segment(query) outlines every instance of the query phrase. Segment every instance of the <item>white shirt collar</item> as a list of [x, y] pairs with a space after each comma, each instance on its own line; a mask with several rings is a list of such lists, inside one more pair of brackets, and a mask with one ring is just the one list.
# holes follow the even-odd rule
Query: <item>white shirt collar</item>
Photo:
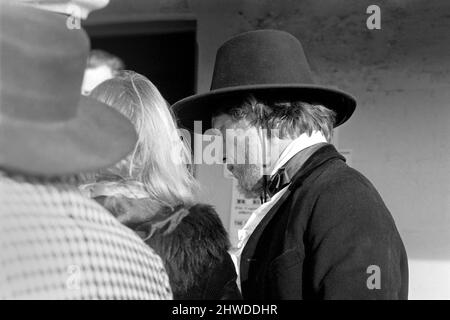
[[271, 172], [271, 177], [292, 158], [299, 152], [313, 145], [320, 143], [326, 143], [327, 141], [324, 135], [319, 131], [313, 131], [310, 137], [307, 133], [300, 134], [300, 136], [291, 142], [281, 154], [277, 161], [275, 163], [272, 171]]
[[[257, 209], [252, 214], [242, 229], [238, 231], [239, 242], [236, 248], [233, 249], [230, 253], [235, 264], [238, 277], [238, 285], [240, 288], [240, 260], [242, 252], [251, 235], [265, 216], [278, 201], [287, 190], [287, 186], [278, 192], [267, 202], [263, 204]], [[273, 175], [284, 165], [299, 152], [313, 145], [320, 143], [327, 142], [325, 137], [320, 131], [314, 131], [309, 137], [306, 133], [301, 135], [290, 143], [275, 163], [271, 175]]]

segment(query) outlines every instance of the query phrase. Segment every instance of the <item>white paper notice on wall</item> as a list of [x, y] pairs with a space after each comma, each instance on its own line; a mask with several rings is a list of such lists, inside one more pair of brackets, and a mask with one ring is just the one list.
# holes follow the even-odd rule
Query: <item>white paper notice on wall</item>
[[238, 185], [238, 181], [232, 177], [232, 198], [231, 209], [230, 222], [229, 233], [231, 245], [233, 247], [237, 246], [238, 240], [238, 231], [243, 228], [245, 224], [250, 217], [253, 212], [261, 205], [260, 199], [254, 198], [246, 198], [239, 190]]
[[346, 161], [347, 165], [351, 167], [352, 165], [352, 150], [348, 149], [340, 149], [339, 152], [340, 153], [346, 158]]

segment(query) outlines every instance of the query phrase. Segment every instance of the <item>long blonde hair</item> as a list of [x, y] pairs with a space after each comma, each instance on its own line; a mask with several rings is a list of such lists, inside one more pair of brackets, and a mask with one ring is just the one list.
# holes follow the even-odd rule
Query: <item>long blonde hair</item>
[[130, 180], [142, 183], [149, 197], [162, 206], [174, 207], [180, 205], [194, 205], [198, 189], [197, 183], [186, 165], [190, 160], [191, 155], [190, 148], [180, 139], [174, 119], [167, 103], [153, 83], [144, 76], [132, 71], [121, 71], [112, 79], [105, 81], [94, 89], [91, 94], [92, 97], [116, 109], [132, 121], [138, 134], [138, 141], [132, 154], [127, 158], [113, 167], [106, 170], [103, 174], [112, 174], [118, 176], [124, 181]]

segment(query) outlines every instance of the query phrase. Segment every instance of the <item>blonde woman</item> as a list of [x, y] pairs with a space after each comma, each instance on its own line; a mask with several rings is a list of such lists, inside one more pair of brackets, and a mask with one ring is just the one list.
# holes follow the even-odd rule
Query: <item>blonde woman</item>
[[116, 77], [101, 84], [92, 91], [92, 97], [118, 110], [132, 121], [138, 134], [138, 141], [134, 150], [129, 157], [112, 167], [97, 173], [90, 177], [91, 182], [82, 186], [83, 190], [109, 210], [124, 224], [136, 231], [146, 243], [162, 257], [168, 272], [175, 299], [236, 299], [241, 297], [235, 283], [236, 277], [234, 266], [227, 252], [229, 248], [228, 236], [218, 216], [212, 207], [196, 203], [196, 197], [199, 187], [187, 167], [191, 154], [190, 150], [180, 137], [174, 119], [166, 102], [156, 87], [146, 77], [131, 71], [122, 71]]

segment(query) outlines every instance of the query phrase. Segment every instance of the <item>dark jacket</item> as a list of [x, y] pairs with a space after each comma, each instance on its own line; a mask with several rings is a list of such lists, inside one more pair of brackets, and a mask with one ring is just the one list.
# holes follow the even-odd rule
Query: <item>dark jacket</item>
[[[228, 236], [218, 215], [211, 206], [199, 204], [187, 209], [180, 209], [188, 211], [172, 229], [167, 232], [165, 227], [159, 228], [145, 241], [152, 248], [162, 257], [168, 273], [175, 299], [182, 300], [240, 300], [242, 297], [236, 283], [237, 276], [234, 264], [228, 252], [230, 246]], [[148, 228], [144, 225], [137, 228], [138, 232]]]
[[291, 159], [284, 168], [285, 176], [292, 182], [284, 196], [267, 214], [253, 233], [243, 251], [240, 266], [243, 299], [407, 299], [408, 291], [408, 267], [405, 249], [392, 217], [380, 196], [371, 183], [360, 173], [346, 165], [345, 160], [332, 145], [326, 144], [312, 154], [302, 166], [297, 164], [297, 156]]
[[230, 246], [228, 236], [219, 217], [212, 206], [200, 204], [187, 208], [181, 206], [174, 209], [164, 208], [155, 213], [148, 212], [148, 199], [133, 199], [114, 196], [116, 197], [99, 197], [95, 199], [109, 210], [125, 224], [138, 233], [153, 250], [162, 258], [168, 274], [174, 297], [178, 300], [236, 300], [243, 299], [236, 283], [237, 277], [234, 264], [228, 252]]

